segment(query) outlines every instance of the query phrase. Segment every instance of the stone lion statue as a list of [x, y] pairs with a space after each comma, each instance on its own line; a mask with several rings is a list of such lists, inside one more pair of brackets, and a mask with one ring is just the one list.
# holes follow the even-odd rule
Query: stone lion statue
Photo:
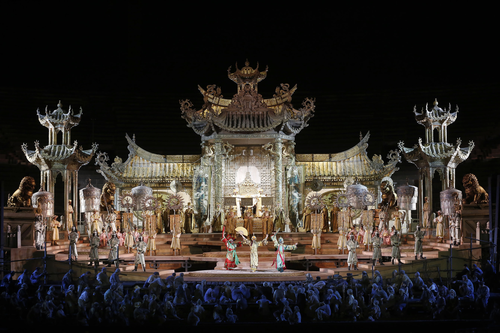
[[463, 178], [462, 183], [465, 189], [465, 199], [463, 199], [463, 204], [486, 204], [489, 202], [489, 198], [488, 194], [484, 189], [484, 188], [480, 186], [478, 180], [474, 174], [466, 174]]
[[379, 202], [378, 208], [381, 209], [386, 206], [389, 210], [390, 209], [394, 208], [397, 204], [397, 194], [395, 193], [392, 179], [389, 177], [384, 177], [381, 182], [380, 187], [381, 194], [382, 196], [382, 200], [380, 204]]
[[115, 184], [110, 182], [106, 182], [103, 187], [102, 190], [100, 199], [100, 203], [101, 211], [105, 211], [114, 212], [114, 197], [116, 190], [116, 188]]
[[33, 177], [27, 176], [21, 180], [18, 190], [17, 188], [13, 195], [8, 198], [7, 205], [9, 207], [32, 207], [32, 203], [31, 198], [34, 192], [35, 186], [35, 181]]

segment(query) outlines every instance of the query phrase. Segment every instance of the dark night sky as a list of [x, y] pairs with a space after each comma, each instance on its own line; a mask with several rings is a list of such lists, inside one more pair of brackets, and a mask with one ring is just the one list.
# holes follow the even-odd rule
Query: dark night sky
[[416, 124], [412, 111], [415, 103], [419, 109], [437, 97], [442, 107], [460, 106], [459, 119], [449, 130], [450, 142], [461, 136], [464, 146], [470, 140], [476, 141], [479, 150], [482, 141], [497, 141], [499, 127], [496, 118], [498, 87], [498, 21], [491, 8], [424, 6], [415, 7], [408, 3], [397, 7], [382, 7], [378, 5], [332, 6], [307, 5], [278, 7], [252, 3], [224, 7], [212, 2], [208, 5], [158, 5], [141, 3], [126, 5], [119, 1], [52, 4], [41, 2], [8, 1], [1, 4], [1, 18], [3, 68], [0, 78], [0, 103], [2, 118], [0, 129], [2, 163], [12, 166], [26, 163], [19, 144], [26, 141], [31, 149], [35, 140], [47, 144], [47, 132], [37, 121], [35, 109], [55, 108], [58, 100], [84, 110], [82, 122], [72, 130], [72, 137], [87, 149], [94, 141], [113, 158], [119, 154], [125, 161], [127, 154], [125, 133], [136, 134], [138, 144], [149, 151], [162, 154], [198, 154], [200, 140], [180, 117], [179, 100], [189, 98], [198, 109], [203, 101], [196, 87], [214, 84], [221, 87], [224, 97], [231, 98], [236, 91], [235, 85], [227, 77], [227, 68], [237, 62], [241, 68], [247, 58], [254, 67], [258, 61], [261, 69], [269, 67], [268, 77], [259, 86], [259, 93], [268, 99], [280, 83], [298, 84], [293, 104], [298, 109], [304, 97], [316, 97], [316, 115], [296, 140], [298, 153], [337, 153], [358, 143], [360, 132], [371, 132], [369, 155], [380, 154], [384, 157], [401, 139], [410, 147], [424, 134], [423, 127]]

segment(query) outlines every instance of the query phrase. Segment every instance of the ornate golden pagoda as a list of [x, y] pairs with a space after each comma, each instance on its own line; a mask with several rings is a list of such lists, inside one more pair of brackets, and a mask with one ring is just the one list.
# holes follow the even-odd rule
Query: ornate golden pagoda
[[[71, 129], [80, 123], [82, 112], [82, 108], [76, 115], [70, 106], [67, 112], [63, 110], [60, 100], [55, 110], [50, 112], [47, 106], [43, 115], [37, 110], [38, 119], [41, 124], [49, 130], [48, 139], [48, 143], [45, 147], [41, 148], [38, 141], [35, 141], [35, 150], [29, 150], [26, 143], [22, 144], [22, 149], [29, 162], [37, 166], [41, 172], [41, 187], [52, 193], [55, 197], [54, 189], [57, 176], [61, 174], [65, 185], [64, 190], [64, 201], [65, 221], [67, 221], [69, 215], [68, 208], [69, 201], [71, 197], [75, 213], [77, 212], [78, 204], [78, 172], [81, 167], [89, 163], [97, 149], [98, 145], [94, 143], [91, 149], [85, 150], [80, 146], [76, 140], [71, 144]], [[62, 143], [58, 145], [58, 135], [60, 131], [62, 134]], [[70, 214], [73, 218], [73, 225], [76, 225], [77, 214]]]
[[121, 191], [129, 190], [142, 181], [154, 189], [157, 197], [168, 193], [170, 182], [176, 180], [182, 183], [185, 203], [192, 202], [195, 210], [210, 218], [218, 204], [226, 207], [253, 204], [271, 206], [276, 209], [283, 209], [288, 217], [289, 212], [298, 210], [315, 181], [321, 181], [325, 185], [321, 193], [331, 193], [345, 190], [345, 183], [355, 179], [367, 185], [376, 194], [381, 180], [392, 175], [397, 169], [396, 164], [400, 162], [399, 152], [390, 152], [387, 165], [378, 154], [371, 159], [367, 155], [369, 133], [360, 138], [360, 142], [348, 151], [332, 154], [295, 154], [295, 136], [307, 126], [315, 111], [314, 98], [305, 98], [300, 109], [295, 109], [291, 102], [297, 87], [290, 88], [289, 84], [279, 84], [272, 98], [264, 99], [258, 92], [258, 83], [267, 77], [267, 69], [261, 72], [258, 65], [252, 69], [247, 61], [244, 67], [233, 72], [229, 67], [228, 78], [237, 84], [237, 93], [230, 99], [223, 98], [221, 89], [212, 84], [205, 89], [199, 87], [204, 103], [197, 111], [189, 100], [181, 100], [181, 115], [194, 132], [201, 136], [202, 155], [158, 155], [139, 147], [134, 139], [126, 136], [130, 153], [125, 163], [118, 156], [110, 166], [105, 152], [98, 155], [95, 162], [101, 167], [98, 171], [109, 181], [114, 182]]

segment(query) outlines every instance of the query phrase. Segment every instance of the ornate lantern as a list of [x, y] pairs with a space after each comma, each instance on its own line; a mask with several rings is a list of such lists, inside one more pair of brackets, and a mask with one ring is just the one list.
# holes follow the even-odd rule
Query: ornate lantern
[[80, 202], [81, 212], [95, 212], [100, 211], [100, 202], [101, 190], [93, 186], [90, 179], [88, 179], [88, 185], [80, 191], [81, 195], [80, 196]]
[[418, 192], [418, 187], [412, 186], [407, 184], [400, 186], [396, 189], [398, 206], [400, 210], [417, 210]]
[[363, 200], [366, 192], [368, 192], [368, 191], [367, 187], [361, 184], [355, 183], [356, 184], [348, 185], [347, 188], [347, 196], [349, 204], [352, 208], [357, 209], [363, 209], [365, 205], [364, 206]]
[[54, 214], [54, 201], [53, 194], [50, 192], [43, 190], [43, 188], [40, 188], [40, 190], [32, 195], [32, 204], [33, 208], [40, 208], [41, 210], [41, 215], [45, 218], [52, 217]]
[[442, 214], [450, 216], [454, 215], [455, 211], [455, 205], [458, 204], [460, 205], [462, 202], [462, 191], [458, 190], [454, 188], [449, 188], [439, 193], [440, 194], [440, 198]]
[[152, 188], [145, 186], [142, 182], [139, 186], [132, 188], [131, 193], [135, 201], [135, 206], [134, 210], [138, 211], [142, 211], [143, 209], [142, 204], [146, 198], [147, 197], [153, 196], [153, 192]]

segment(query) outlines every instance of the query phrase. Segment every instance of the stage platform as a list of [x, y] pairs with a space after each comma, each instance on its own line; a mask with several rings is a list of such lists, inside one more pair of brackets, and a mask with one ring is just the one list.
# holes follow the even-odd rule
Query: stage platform
[[[448, 243], [437, 243], [431, 239], [424, 240], [424, 252], [428, 260], [415, 260], [413, 252], [414, 242], [411, 235], [405, 236], [405, 243], [400, 248], [402, 255], [402, 265], [392, 265], [390, 261], [391, 246], [383, 246], [382, 251], [386, 264], [372, 267], [372, 252], [367, 250], [362, 246], [357, 249], [358, 263], [358, 270], [349, 271], [347, 267], [347, 251], [342, 252], [337, 245], [338, 233], [323, 233], [321, 249], [315, 251], [311, 247], [312, 237], [311, 233], [280, 233], [286, 244], [298, 244], [297, 250], [285, 253], [285, 259], [288, 270], [280, 274], [273, 264], [276, 255], [272, 241], [266, 246], [259, 247], [259, 269], [253, 273], [250, 268], [250, 248], [244, 245], [237, 248], [240, 265], [234, 270], [227, 271], [224, 267], [226, 253], [225, 244], [220, 240], [221, 233], [195, 234], [181, 234], [181, 255], [174, 255], [170, 246], [171, 234], [158, 234], [156, 255], [146, 254], [146, 272], [139, 266], [139, 272], [133, 272], [135, 252], [127, 253], [125, 247], [119, 247], [120, 268], [123, 280], [134, 281], [144, 281], [154, 272], [158, 272], [164, 278], [173, 273], [184, 273], [186, 281], [199, 281], [203, 280], [216, 282], [233, 281], [253, 282], [260, 281], [291, 281], [304, 280], [307, 274], [324, 279], [334, 275], [345, 276], [349, 273], [356, 277], [360, 276], [362, 271], [379, 270], [383, 276], [390, 276], [394, 270], [405, 269], [408, 273], [424, 269], [428, 270], [430, 259], [434, 267], [441, 258], [440, 270], [445, 272], [447, 260], [446, 255], [450, 247]], [[82, 236], [78, 245], [78, 262], [68, 263], [68, 240], [59, 240], [53, 245], [47, 242], [48, 266], [54, 276], [64, 274], [71, 267], [78, 275], [88, 271], [95, 272], [100, 271], [108, 256], [109, 248], [99, 248], [101, 264], [97, 269], [88, 265], [90, 247], [86, 236]], [[35, 260], [28, 269], [32, 270], [41, 264], [41, 260]], [[41, 258], [44, 251], [35, 251], [33, 257]], [[465, 246], [453, 246], [454, 253]], [[115, 267], [107, 268], [110, 275]]]

